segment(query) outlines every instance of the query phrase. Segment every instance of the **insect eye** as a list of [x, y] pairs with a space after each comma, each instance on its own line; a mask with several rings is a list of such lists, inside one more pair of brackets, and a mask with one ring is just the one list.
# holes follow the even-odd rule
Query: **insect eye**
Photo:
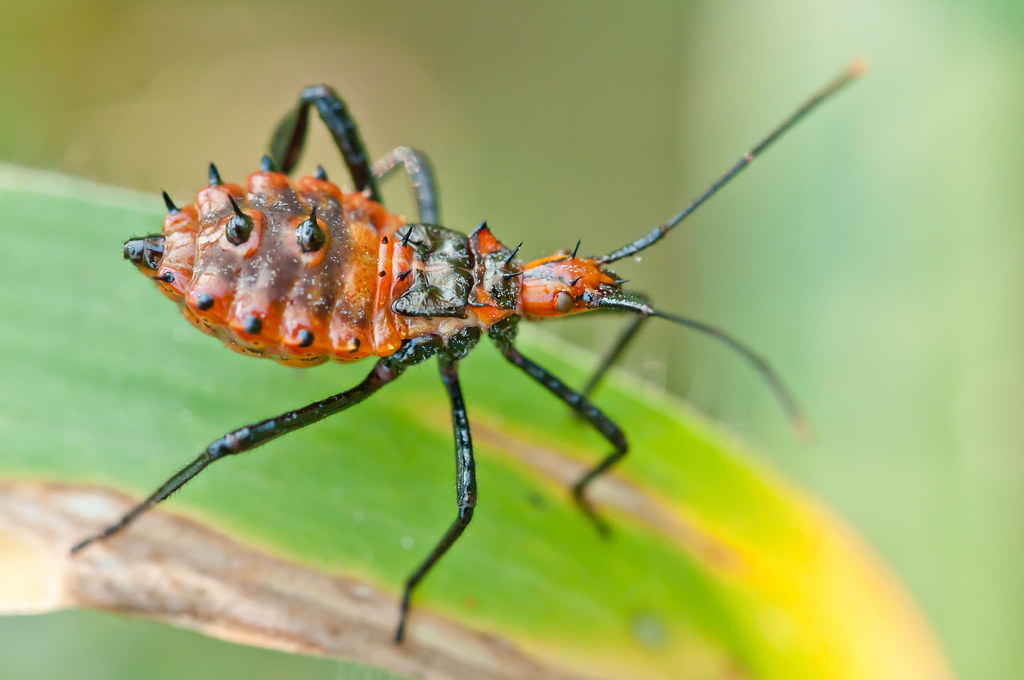
[[564, 291], [560, 291], [555, 298], [555, 310], [560, 313], [568, 313], [573, 309], [575, 301], [572, 295]]

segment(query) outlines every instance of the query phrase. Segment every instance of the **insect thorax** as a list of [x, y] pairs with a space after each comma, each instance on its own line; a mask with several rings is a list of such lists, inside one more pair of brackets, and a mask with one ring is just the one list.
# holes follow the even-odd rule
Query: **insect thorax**
[[[412, 285], [392, 303], [392, 311], [404, 318], [410, 337], [433, 333], [462, 344], [468, 339], [479, 337], [479, 331], [489, 332], [493, 324], [518, 314], [519, 284], [514, 275], [518, 266], [510, 259], [511, 251], [495, 239], [484, 224], [468, 236], [436, 225], [410, 224], [400, 228], [395, 235], [400, 244], [414, 247], [415, 255], [411, 269]], [[476, 333], [464, 334], [466, 329], [474, 329]]]

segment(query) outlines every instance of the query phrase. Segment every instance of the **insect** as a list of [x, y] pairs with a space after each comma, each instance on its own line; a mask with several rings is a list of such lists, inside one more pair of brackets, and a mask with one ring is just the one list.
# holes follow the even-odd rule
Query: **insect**
[[[208, 182], [191, 204], [179, 208], [163, 193], [168, 212], [161, 233], [127, 240], [122, 254], [177, 304], [188, 321], [236, 351], [294, 366], [311, 366], [328, 361], [351, 362], [374, 355], [377, 363], [358, 385], [306, 406], [238, 428], [213, 441], [195, 458], [118, 521], [72, 547], [72, 553], [120, 531], [217, 460], [242, 453], [357, 404], [400, 377], [408, 367], [436, 356], [450, 403], [455, 444], [457, 515], [436, 545], [405, 582], [394, 640], [403, 640], [413, 590], [470, 525], [477, 502], [477, 486], [469, 422], [459, 383], [458, 364], [486, 334], [509, 362], [556, 396], [607, 440], [614, 449], [572, 486], [572, 499], [600, 532], [608, 527], [586, 498], [587, 485], [618, 463], [628, 451], [624, 432], [587, 397], [648, 317], [658, 317], [710, 335], [743, 355], [766, 380], [796, 429], [804, 428], [803, 416], [771, 368], [743, 344], [711, 326], [653, 308], [642, 296], [627, 291], [608, 265], [638, 253], [660, 240], [815, 106], [865, 71], [863, 62], [855, 61], [837, 78], [820, 90], [673, 218], [619, 248], [599, 256], [579, 256], [579, 246], [523, 264], [516, 257], [520, 248], [505, 247], [484, 223], [467, 235], [440, 226], [434, 175], [425, 154], [400, 146], [372, 165], [346, 104], [327, 86], [308, 87], [274, 131], [260, 170], [250, 175], [245, 186], [225, 183], [211, 162]], [[585, 387], [579, 392], [519, 352], [515, 344], [518, 321], [554, 318], [597, 310], [625, 312], [634, 318]], [[304, 144], [312, 106], [331, 133], [350, 174], [355, 190], [347, 193], [328, 180], [321, 167], [311, 176], [289, 180]], [[416, 200], [419, 221], [409, 222], [383, 208], [378, 183], [395, 169], [405, 170]]]

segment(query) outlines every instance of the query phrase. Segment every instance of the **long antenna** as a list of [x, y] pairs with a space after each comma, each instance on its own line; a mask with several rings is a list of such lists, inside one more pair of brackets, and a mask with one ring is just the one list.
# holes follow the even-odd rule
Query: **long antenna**
[[782, 123], [771, 132], [752, 149], [743, 155], [738, 161], [681, 211], [666, 223], [655, 228], [639, 238], [612, 252], [593, 259], [600, 264], [606, 264], [636, 254], [659, 240], [738, 174], [769, 146], [823, 101], [867, 71], [867, 63], [862, 57], [851, 62], [842, 74], [813, 95]]
[[791, 394], [768, 363], [752, 350], [736, 339], [717, 328], [689, 318], [668, 313], [655, 309], [642, 300], [623, 295], [613, 296], [609, 295], [596, 300], [598, 307], [635, 313], [645, 317], [658, 317], [685, 326], [714, 338], [745, 357], [766, 382], [782, 408], [798, 438], [805, 441], [810, 439], [812, 428]]

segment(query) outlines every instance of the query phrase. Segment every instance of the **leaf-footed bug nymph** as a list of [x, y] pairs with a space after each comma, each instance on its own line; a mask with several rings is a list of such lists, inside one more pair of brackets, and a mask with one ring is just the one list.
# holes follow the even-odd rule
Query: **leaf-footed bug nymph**
[[[217, 460], [246, 451], [356, 405], [399, 377], [408, 367], [436, 356], [450, 405], [455, 443], [457, 510], [455, 519], [405, 583], [394, 641], [403, 640], [413, 590], [470, 525], [478, 497], [469, 422], [459, 383], [458, 364], [486, 334], [506, 359], [557, 397], [607, 440], [614, 449], [572, 486], [574, 502], [601, 533], [608, 527], [587, 499], [587, 485], [621, 460], [629, 448], [622, 430], [588, 399], [591, 392], [646, 319], [658, 317], [710, 335], [744, 356], [766, 381], [797, 431], [807, 427], [792, 397], [764, 360], [734, 338], [709, 325], [654, 308], [644, 297], [623, 289], [624, 282], [607, 265], [636, 254], [660, 240], [818, 104], [864, 72], [865, 64], [858, 59], [833, 81], [816, 93], [673, 218], [603, 256], [581, 256], [577, 246], [524, 264], [483, 223], [467, 235], [439, 226], [437, 194], [432, 167], [423, 153], [408, 147], [396, 147], [373, 165], [344, 102], [324, 84], [302, 90], [297, 106], [277, 125], [259, 169], [241, 185], [225, 183], [211, 162], [208, 183], [190, 204], [179, 207], [164, 193], [168, 213], [160, 233], [126, 241], [123, 256], [154, 281], [161, 292], [178, 304], [186, 320], [236, 351], [293, 366], [311, 366], [328, 361], [353, 362], [373, 355], [377, 363], [357, 386], [297, 409], [238, 428], [209, 444], [198, 456], [114, 524], [73, 546], [72, 553], [117, 533]], [[632, 321], [583, 389], [578, 392], [519, 352], [515, 343], [518, 321], [564, 317], [597, 309], [632, 314]], [[314, 175], [289, 180], [305, 141], [311, 107], [315, 107], [341, 153], [355, 189], [348, 193], [329, 181], [320, 167]], [[405, 172], [417, 205], [418, 221], [410, 223], [383, 207], [378, 183], [397, 168]]]

